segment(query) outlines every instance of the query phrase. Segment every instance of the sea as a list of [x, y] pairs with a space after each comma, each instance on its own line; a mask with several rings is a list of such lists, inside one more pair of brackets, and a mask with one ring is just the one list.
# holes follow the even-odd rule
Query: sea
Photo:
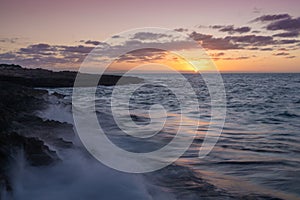
[[[187, 122], [181, 130], [188, 138], [192, 130], [196, 126], [194, 139], [188, 149], [173, 162], [162, 168], [143, 173], [131, 173], [120, 170], [125, 163], [120, 163], [119, 169], [115, 169], [95, 158], [92, 152], [88, 152], [77, 134], [73, 140], [75, 148], [66, 150], [59, 150], [59, 155], [63, 161], [54, 165], [42, 167], [25, 166], [17, 169], [14, 174], [16, 186], [14, 193], [15, 199], [45, 200], [60, 199], [138, 199], [283, 199], [300, 199], [300, 74], [294, 73], [229, 73], [220, 75], [223, 80], [226, 97], [225, 106], [221, 108], [226, 111], [224, 125], [209, 127], [212, 116], [211, 96], [208, 87], [200, 74], [183, 74], [184, 79], [177, 79], [175, 75], [169, 74], [135, 74], [145, 80], [139, 85], [133, 84], [113, 86], [98, 86], [94, 98], [90, 98], [92, 94], [90, 88], [82, 88], [82, 93], [80, 97], [80, 108], [72, 107], [72, 88], [56, 88], [48, 89], [49, 94], [57, 93], [65, 95], [63, 99], [50, 102], [48, 107], [37, 114], [45, 120], [51, 120], [73, 124], [76, 132], [72, 113], [72, 109], [81, 109], [96, 114], [100, 126], [107, 137], [115, 146], [129, 152], [142, 153], [155, 151], [168, 145], [176, 135], [181, 120]], [[142, 138], [126, 134], [122, 128], [130, 129], [132, 122], [136, 126], [156, 128], [160, 129], [149, 136]], [[199, 152], [207, 134], [217, 132], [221, 133], [210, 152], [203, 157], [199, 158]], [[194, 93], [191, 97], [186, 86], [187, 81], [192, 87]], [[147, 128], [140, 128], [138, 134], [148, 133]], [[121, 91], [116, 98], [114, 92]], [[87, 127], [86, 132], [92, 129], [95, 127]], [[162, 128], [160, 122], [164, 122]], [[111, 159], [115, 159], [112, 153]], [[199, 110], [195, 110], [195, 105]]]

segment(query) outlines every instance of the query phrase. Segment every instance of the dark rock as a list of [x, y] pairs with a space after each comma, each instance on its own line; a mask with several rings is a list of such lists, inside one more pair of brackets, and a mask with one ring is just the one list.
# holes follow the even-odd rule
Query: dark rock
[[47, 120], [45, 121], [38, 117], [26, 114], [22, 115], [24, 116], [20, 116], [18, 120], [13, 122], [14, 131], [21, 135], [23, 135], [27, 137], [37, 137], [41, 140], [46, 142], [50, 145], [55, 147], [56, 148], [69, 148], [73, 147], [73, 143], [71, 142], [74, 138], [75, 136], [72, 125], [64, 122], [64, 123], [56, 121], [51, 120]]
[[[17, 65], [12, 65], [0, 64], [0, 132], [0, 187], [4, 186], [8, 192], [14, 189], [10, 185], [9, 175], [9, 171], [12, 166], [17, 165], [18, 161], [16, 157], [18, 153], [22, 152], [28, 164], [33, 166], [48, 165], [56, 162], [60, 160], [56, 152], [49, 149], [49, 145], [57, 151], [67, 148], [73, 147], [73, 143], [71, 142], [75, 135], [71, 124], [48, 120], [46, 121], [35, 115], [36, 111], [46, 108], [48, 104], [48, 100], [54, 98], [61, 99], [65, 96], [55, 93], [49, 96], [48, 91], [39, 89], [34, 89], [34, 87], [46, 87], [50, 88], [55, 87], [73, 87], [77, 72], [57, 72], [41, 69], [25, 69]], [[144, 80], [133, 77], [125, 77], [110, 75], [103, 75], [98, 83], [101, 85], [115, 85], [120, 79], [120, 84], [140, 83]], [[94, 79], [98, 78], [98, 75], [82, 74], [84, 80]]]
[[55, 92], [51, 94], [51, 95], [55, 96], [60, 99], [62, 99], [66, 96], [65, 95], [57, 93], [58, 92]]
[[1, 162], [0, 171], [0, 186], [4, 187], [8, 192], [12, 191], [10, 179], [8, 175], [10, 172], [10, 166], [14, 166], [18, 164], [18, 161], [15, 156], [19, 152], [23, 152], [26, 159], [29, 164], [33, 166], [49, 165], [50, 164], [60, 160], [54, 151], [52, 151], [46, 146], [45, 146], [43, 142], [36, 138], [27, 138], [23, 136], [19, 135], [15, 133], [0, 133], [0, 164]]
[[[50, 150], [44, 142], [37, 138], [32, 136], [30, 137], [18, 134], [17, 132], [23, 132], [20, 130], [30, 130], [30, 126], [26, 125], [25, 118], [29, 119], [33, 117], [35, 110], [44, 108], [46, 104], [44, 100], [44, 95], [48, 95], [48, 92], [44, 90], [38, 90], [31, 88], [25, 87], [19, 84], [2, 81], [0, 81], [0, 133], [0, 187], [4, 188], [8, 191], [12, 190], [9, 178], [9, 171], [11, 167], [17, 164], [18, 160], [16, 160], [15, 155], [22, 151], [26, 159], [30, 165], [38, 166], [41, 165], [48, 165], [59, 160], [59, 159], [55, 152]], [[13, 126], [17, 123], [20, 126]]]
[[0, 64], [0, 69], [11, 69], [12, 70], [19, 69], [23, 68], [19, 65], [11, 64]]
[[0, 132], [8, 128], [13, 119], [18, 115], [23, 112], [30, 112], [35, 109], [43, 107], [43, 95], [47, 95], [47, 91], [41, 90], [36, 90], [19, 85], [6, 82], [0, 81], [0, 90], [1, 94], [0, 105], [0, 109], [1, 113], [0, 118]]
[[[0, 81], [5, 81], [31, 87], [46, 87], [50, 88], [59, 87], [73, 87], [75, 79], [77, 75], [77, 72], [66, 71], [58, 72], [54, 72], [49, 70], [41, 69], [29, 69], [23, 68], [17, 65], [0, 64]], [[123, 77], [115, 75], [104, 75], [99, 79], [98, 85], [102, 85], [111, 86], [118, 84], [130, 84], [139, 83], [143, 81], [143, 79], [135, 77]], [[93, 74], [81, 74], [82, 79], [84, 83], [80, 86], [94, 86], [89, 83], [89, 80], [97, 80], [100, 76]], [[121, 81], [118, 83], [119, 79]]]
[[37, 138], [29, 138], [19, 135], [18, 134], [13, 132], [14, 133], [4, 133], [0, 134], [0, 157], [1, 163], [14, 162], [14, 158], [13, 155], [15, 155], [19, 150], [23, 151], [26, 158], [29, 162], [29, 164], [34, 165], [32, 166], [48, 165], [54, 162], [59, 160], [59, 159], [55, 152], [50, 150], [44, 143], [44, 142], [40, 140]]

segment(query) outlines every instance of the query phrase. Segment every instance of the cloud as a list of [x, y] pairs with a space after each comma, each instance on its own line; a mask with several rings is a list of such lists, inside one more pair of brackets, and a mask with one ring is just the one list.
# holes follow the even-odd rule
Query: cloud
[[224, 56], [226, 54], [222, 52], [218, 52], [220, 53], [213, 53], [209, 55], [212, 57], [217, 57]]
[[280, 53], [276, 53], [272, 55], [279, 56], [285, 56], [289, 55], [289, 53], [283, 52], [278, 52]]
[[15, 54], [10, 52], [8, 52], [0, 54], [0, 59], [3, 60], [9, 60], [17, 58], [16, 57], [16, 55]]
[[261, 46], [274, 44], [275, 42], [271, 36], [265, 36], [249, 35], [246, 35], [242, 36], [228, 36], [224, 38], [226, 39], [235, 42], [235, 43], [246, 44], [254, 46]]
[[198, 33], [194, 31], [189, 36], [196, 41], [200, 42], [200, 43], [204, 48], [214, 50], [218, 50], [235, 49], [239, 49], [240, 47], [236, 44], [232, 43], [230, 40], [222, 38], [215, 38], [211, 35], [204, 34], [200, 33]]
[[221, 25], [212, 25], [214, 26], [210, 26], [210, 28], [215, 29], [219, 29], [227, 26]]
[[273, 48], [262, 48], [259, 50], [264, 51], [273, 51]]
[[181, 32], [187, 32], [189, 30], [185, 28], [177, 28], [175, 29], [174, 30], [174, 31]]
[[263, 15], [251, 21], [252, 22], [259, 22], [257, 21], [264, 22], [273, 21], [285, 19], [289, 19], [292, 17], [288, 14], [276, 14], [272, 15]]
[[111, 37], [115, 39], [117, 38], [121, 38], [120, 37], [119, 35], [115, 35]]
[[225, 53], [221, 52], [217, 53], [211, 53], [210, 56], [213, 60], [241, 60], [248, 59], [251, 57], [247, 56], [231, 57], [224, 57], [225, 55]]
[[279, 44], [294, 44], [300, 42], [300, 40], [291, 39], [288, 39], [284, 40], [280, 40], [276, 42]]
[[18, 39], [19, 41], [19, 38], [0, 38], [0, 42], [3, 43], [16, 43]]
[[284, 58], [291, 59], [296, 58], [296, 56], [288, 56]]
[[237, 49], [242, 49], [239, 45], [235, 44], [228, 40], [223, 38], [213, 38], [203, 41], [202, 46], [205, 48], [213, 50], [220, 50]]
[[48, 56], [50, 55], [54, 55], [54, 53], [56, 50], [56, 48], [51, 46], [51, 45], [43, 43], [41, 43], [37, 44], [29, 45], [28, 47], [24, 48], [20, 48], [18, 52], [16, 53], [20, 54], [29, 55], [36, 54]]
[[287, 49], [285, 48], [280, 48], [277, 50], [282, 51], [287, 51]]
[[257, 47], [252, 47], [250, 48], [246, 49], [248, 50], [259, 50], [259, 48]]
[[28, 55], [24, 56], [24, 54], [14, 53], [10, 52], [12, 53], [8, 53], [0, 54], [0, 56], [1, 62], [18, 64], [29, 67], [43, 67], [54, 68], [59, 65], [61, 64], [65, 64], [70, 63], [76, 64], [75, 60], [73, 60], [71, 61], [63, 57], [51, 56], [46, 56], [42, 54], [33, 54], [29, 56]]
[[243, 33], [246, 33], [250, 31], [252, 29], [249, 27], [245, 27], [247, 26], [243, 27], [235, 28], [232, 26], [233, 27], [229, 27], [221, 29], [220, 30], [220, 31], [225, 32], [229, 32], [230, 34], [237, 33], [241, 33], [239, 34]]
[[28, 46], [33, 49], [49, 49], [51, 46], [48, 44], [42, 43], [37, 44]]
[[84, 42], [86, 43], [84, 44], [90, 44], [95, 45], [95, 46], [100, 44], [102, 42], [89, 40]]
[[299, 36], [299, 32], [297, 31], [289, 31], [291, 32], [287, 32], [276, 34], [274, 34], [273, 37], [298, 37]]
[[106, 45], [106, 43], [94, 40], [90, 40], [84, 41], [86, 40], [81, 40], [79, 41], [84, 43], [84, 44], [97, 46], [98, 45]]
[[196, 41], [200, 41], [207, 40], [211, 39], [213, 37], [212, 35], [204, 34], [193, 31], [189, 36]]
[[298, 31], [299, 33], [300, 27], [300, 17], [294, 19], [290, 18], [285, 19], [273, 22], [266, 26], [266, 29], [269, 30], [277, 30], [294, 31]]
[[60, 49], [60, 51], [65, 52], [79, 53], [86, 54], [90, 53], [94, 48], [94, 47], [85, 46], [81, 45], [77, 45], [79, 46], [58, 46]]
[[239, 57], [232, 57], [222, 58], [222, 60], [243, 60], [251, 58], [247, 56], [241, 56]]
[[93, 51], [94, 47], [80, 45], [76, 46], [57, 45], [53, 45], [42, 43], [38, 43], [40, 44], [36, 44], [30, 45], [24, 48], [20, 48], [19, 50], [15, 52], [15, 54], [20, 55], [26, 56], [39, 55], [49, 56], [52, 55], [62, 55], [70, 53], [79, 54], [88, 54], [92, 49]]
[[226, 26], [214, 25], [216, 26], [212, 26], [212, 28], [217, 29], [219, 29], [219, 31], [224, 32], [228, 32], [229, 34], [240, 33], [238, 34], [246, 33], [251, 31], [251, 28], [246, 26], [242, 27], [235, 28], [233, 25]]
[[33, 44], [23, 48], [21, 48], [13, 52], [9, 52], [0, 54], [0, 58], [1, 62], [14, 63], [30, 67], [49, 67], [53, 68], [62, 64], [71, 64], [74, 66], [81, 63], [87, 54], [87, 53], [94, 48], [80, 45], [78, 46], [73, 46], [53, 45], [42, 43], [37, 44]]
[[202, 29], [200, 28], [208, 28], [210, 26], [203, 25], [199, 25], [195, 27]]
[[20, 51], [20, 52], [24, 52], [24, 53], [28, 52], [28, 53], [40, 51], [47, 51], [52, 50], [50, 45], [48, 44], [42, 43], [37, 44], [29, 45], [29, 46], [25, 48], [21, 48]]
[[129, 52], [119, 57], [117, 62], [133, 62], [131, 63], [140, 62], [149, 62], [149, 61], [153, 62], [155, 61], [164, 59], [165, 57], [168, 53], [167, 51], [159, 49], [147, 48], [143, 48], [145, 49], [140, 49]]
[[169, 38], [173, 36], [161, 33], [144, 32], [137, 32], [139, 33], [135, 33], [133, 37], [130, 39], [139, 40], [157, 40], [163, 38]]

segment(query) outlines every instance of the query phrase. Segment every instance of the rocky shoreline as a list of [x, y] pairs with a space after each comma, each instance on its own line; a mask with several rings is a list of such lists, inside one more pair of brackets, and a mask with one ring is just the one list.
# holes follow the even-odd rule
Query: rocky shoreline
[[[65, 87], [73, 87], [75, 79], [77, 75], [77, 72], [69, 71], [54, 72], [49, 70], [41, 69], [29, 69], [23, 68], [19, 65], [7, 64], [0, 64], [0, 81], [7, 81], [11, 83], [19, 84], [23, 86], [34, 87], [44, 87], [48, 88]], [[116, 75], [110, 75], [106, 74], [102, 75], [98, 83], [98, 85], [112, 86], [117, 84], [132, 84], [139, 83], [143, 81], [143, 79], [136, 77], [124, 77]], [[81, 74], [81, 79], [85, 80], [89, 80], [93, 79], [94, 80], [99, 78], [99, 76], [95, 74]], [[85, 86], [92, 86], [87, 82]]]
[[[13, 167], [19, 165], [18, 155], [21, 154], [29, 165], [34, 166], [44, 166], [53, 164], [60, 161], [59, 155], [53, 148], [57, 149], [62, 148], [69, 148], [73, 147], [72, 139], [68, 140], [64, 139], [64, 135], [68, 134], [65, 138], [73, 138], [75, 135], [71, 124], [47, 120], [46, 121], [37, 115], [36, 111], [46, 109], [49, 103], [49, 99], [55, 98], [59, 101], [64, 96], [57, 94], [48, 95], [48, 91], [41, 89], [35, 89], [35, 87], [44, 87], [48, 88], [61, 87], [72, 87], [76, 74], [75, 72], [53, 72], [48, 70], [38, 69], [26, 69], [16, 65], [0, 64], [0, 90], [1, 94], [0, 103], [0, 112], [1, 110], [0, 120], [0, 187], [2, 191], [11, 192], [13, 189], [10, 174]], [[121, 77], [112, 75], [106, 75], [99, 81], [99, 85], [115, 85]], [[137, 83], [143, 80], [133, 77], [127, 77], [127, 83]], [[88, 77], [95, 75], [86, 75]]]
[[0, 106], [1, 113], [0, 122], [1, 126], [0, 133], [0, 162], [2, 163], [0, 167], [0, 184], [8, 191], [12, 191], [11, 182], [8, 175], [10, 172], [11, 167], [17, 165], [18, 160], [16, 158], [21, 151], [28, 162], [32, 165], [36, 166], [41, 165], [46, 165], [59, 160], [59, 159], [55, 152], [50, 150], [48, 146], [45, 145], [45, 142], [36, 137], [24, 135], [21, 132], [32, 130], [25, 121], [31, 120], [35, 117], [33, 112], [38, 109], [42, 109], [45, 105], [44, 97], [48, 95], [46, 90], [36, 90], [32, 88], [26, 87], [5, 81], [0, 81], [0, 89], [1, 93]]

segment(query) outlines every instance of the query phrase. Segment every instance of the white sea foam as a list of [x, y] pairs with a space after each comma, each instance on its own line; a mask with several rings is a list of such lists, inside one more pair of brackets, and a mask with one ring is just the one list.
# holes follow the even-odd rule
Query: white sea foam
[[[53, 95], [49, 95], [46, 99], [46, 100], [48, 103], [47, 108], [43, 110], [35, 112], [37, 113], [35, 114], [45, 120], [52, 120], [60, 122], [65, 122], [71, 124], [73, 124], [73, 119], [71, 109], [71, 105], [65, 102], [64, 99], [61, 99]], [[53, 93], [54, 92], [49, 92], [49, 94]]]
[[[18, 200], [28, 199], [33, 200], [52, 200], [61, 199], [65, 200], [98, 199], [107, 199], [111, 200], [126, 199], [143, 199], [147, 200], [154, 199], [172, 199], [166, 195], [162, 195], [162, 192], [153, 192], [161, 195], [156, 196], [149, 193], [144, 180], [142, 176], [122, 173], [106, 167], [94, 160], [85, 156], [83, 153], [78, 150], [73, 150], [66, 152], [66, 156], [63, 161], [53, 166], [41, 167], [32, 167], [24, 164], [24, 158], [20, 157], [18, 166], [13, 169], [13, 186], [14, 190], [13, 195], [13, 199]], [[151, 191], [155, 190], [154, 186], [152, 186]]]
[[[122, 173], [107, 167], [88, 155], [83, 148], [75, 148], [71, 149], [66, 149], [58, 153], [62, 161], [52, 165], [40, 167], [29, 166], [22, 152], [15, 159], [17, 162], [11, 170], [11, 179], [13, 190], [12, 195], [2, 192], [1, 199], [6, 200], [12, 199], [17, 200], [29, 199], [32, 200], [52, 200], [63, 199], [61, 200], [104, 199], [110, 200], [127, 199], [149, 200], [156, 199], [174, 199], [171, 194], [164, 194], [159, 187], [153, 185], [145, 179], [143, 175]], [[47, 100], [49, 103], [46, 109], [35, 113], [44, 120], [54, 120], [60, 122], [65, 122], [73, 124], [71, 109], [69, 105], [64, 103], [63, 100], [51, 95]], [[75, 146], [81, 145], [75, 138]]]

